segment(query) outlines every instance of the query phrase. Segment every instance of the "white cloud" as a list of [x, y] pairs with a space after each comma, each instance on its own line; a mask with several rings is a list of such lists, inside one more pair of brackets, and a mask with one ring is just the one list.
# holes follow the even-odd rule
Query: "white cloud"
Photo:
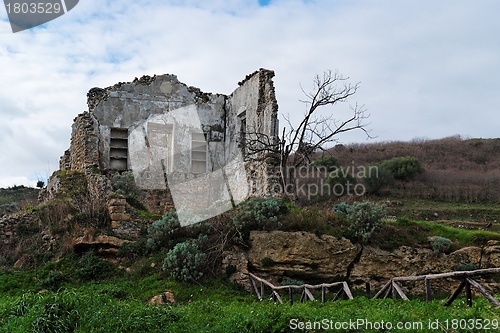
[[[259, 7], [257, 0], [121, 1], [85, 0], [65, 15], [39, 28], [12, 34], [4, 10], [0, 7], [0, 56], [2, 89], [0, 95], [0, 185], [13, 185], [12, 181], [37, 181], [37, 174], [47, 175], [47, 166], [57, 168], [59, 156], [68, 148], [72, 118], [86, 109], [86, 92], [93, 86], [108, 86], [120, 81], [129, 81], [144, 74], [175, 73], [181, 81], [210, 92], [230, 93], [244, 76], [261, 67], [274, 69], [277, 95], [281, 113], [290, 113], [295, 120], [300, 119], [304, 106], [297, 101], [301, 96], [299, 82], [308, 87], [314, 75], [326, 69], [336, 69], [356, 82], [361, 81], [361, 88], [354, 98], [370, 110], [373, 133], [381, 140], [408, 140], [414, 137], [442, 137], [457, 134], [481, 137], [497, 137], [500, 78], [494, 74], [500, 72], [499, 54], [500, 48], [494, 33], [500, 26], [496, 17], [500, 4], [495, 1], [388, 1], [273, 0], [268, 6]], [[365, 140], [363, 135], [353, 133], [340, 138], [344, 142]]]

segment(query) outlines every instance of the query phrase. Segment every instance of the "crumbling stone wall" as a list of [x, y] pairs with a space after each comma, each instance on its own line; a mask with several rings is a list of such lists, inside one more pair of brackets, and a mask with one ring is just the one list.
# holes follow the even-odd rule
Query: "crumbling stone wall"
[[88, 174], [99, 167], [99, 159], [98, 138], [96, 134], [96, 128], [94, 119], [89, 112], [85, 112], [75, 117], [72, 129], [71, 142], [69, 150], [66, 151], [60, 160], [60, 170], [73, 170]]
[[[278, 129], [278, 109], [273, 81], [274, 71], [260, 69], [246, 77], [231, 95], [204, 93], [199, 89], [180, 82], [175, 75], [144, 76], [131, 82], [121, 82], [106, 88], [91, 88], [87, 95], [88, 111], [77, 116], [72, 127], [71, 144], [60, 160], [60, 170], [72, 170], [86, 174], [90, 195], [97, 200], [107, 199], [110, 210], [115, 210], [107, 198], [112, 189], [108, 178], [114, 173], [130, 170], [134, 173], [136, 184], [147, 192], [143, 203], [152, 211], [162, 213], [173, 207], [173, 188], [177, 185], [176, 200], [185, 195], [183, 200], [199, 202], [203, 206], [220, 205], [207, 197], [213, 194], [217, 197], [225, 198], [229, 195], [238, 201], [250, 196], [260, 196], [275, 191], [279, 182], [279, 163], [275, 156], [267, 152], [244, 159], [244, 167], [240, 171], [236, 162], [223, 172], [224, 180], [212, 181], [208, 187], [203, 185], [203, 180], [213, 174], [220, 173], [224, 167], [233, 162], [234, 157], [245, 153], [241, 143], [242, 136], [250, 138], [255, 133], [263, 134], [271, 145], [277, 143]], [[205, 138], [207, 157], [196, 164], [205, 170], [195, 172], [193, 146], [195, 142], [195, 133]], [[249, 186], [236, 186], [225, 177], [224, 173], [231, 172], [238, 185], [243, 181]]]

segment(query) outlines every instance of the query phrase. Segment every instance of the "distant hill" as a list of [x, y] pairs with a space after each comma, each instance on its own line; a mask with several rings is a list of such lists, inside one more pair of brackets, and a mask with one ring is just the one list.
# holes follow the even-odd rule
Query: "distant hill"
[[415, 197], [450, 201], [473, 202], [500, 202], [500, 139], [463, 139], [458, 136], [434, 140], [415, 140], [408, 142], [399, 141], [374, 143], [338, 145], [328, 151], [338, 159], [340, 164], [345, 167], [355, 167], [373, 165], [397, 156], [415, 156], [426, 171], [411, 182], [399, 182], [385, 190], [384, 194], [394, 196]]
[[15, 186], [8, 188], [0, 188], [0, 217], [6, 214], [12, 213], [17, 211], [21, 209], [27, 205], [36, 205], [39, 189], [35, 188], [28, 187], [22, 186]]

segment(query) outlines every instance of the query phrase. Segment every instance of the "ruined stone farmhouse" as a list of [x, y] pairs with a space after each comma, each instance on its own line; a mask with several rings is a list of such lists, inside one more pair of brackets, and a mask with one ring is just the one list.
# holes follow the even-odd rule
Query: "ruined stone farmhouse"
[[[265, 137], [268, 143], [277, 143], [278, 129], [278, 109], [273, 81], [274, 71], [261, 69], [245, 77], [230, 95], [206, 93], [180, 82], [174, 74], [145, 76], [126, 83], [121, 82], [106, 88], [91, 88], [87, 95], [88, 110], [76, 117], [72, 129], [70, 147], [60, 159], [60, 170], [81, 172], [86, 175], [89, 191], [96, 197], [102, 198], [111, 192], [108, 180], [112, 174], [128, 171], [133, 173], [136, 184], [147, 193], [146, 206], [152, 211], [163, 212], [175, 206], [196, 209], [211, 207], [213, 215], [225, 210], [232, 204], [251, 196], [261, 196], [271, 192], [278, 181], [278, 166], [274, 159], [248, 153], [246, 142], [253, 137]], [[43, 197], [48, 198], [57, 191], [57, 179], [51, 179]]]

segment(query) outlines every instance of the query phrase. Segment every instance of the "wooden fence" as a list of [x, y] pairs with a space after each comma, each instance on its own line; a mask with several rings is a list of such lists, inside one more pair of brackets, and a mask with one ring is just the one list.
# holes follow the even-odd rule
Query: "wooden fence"
[[309, 300], [314, 301], [315, 299], [311, 291], [312, 290], [321, 289], [321, 302], [325, 303], [327, 299], [326, 295], [327, 289], [341, 286], [339, 291], [334, 295], [333, 302], [344, 295], [349, 299], [354, 299], [348, 285], [346, 282], [339, 282], [315, 285], [304, 284], [300, 285], [276, 286], [269, 282], [250, 273], [248, 273], [251, 285], [257, 296], [260, 301], [264, 300], [266, 288], [270, 289], [271, 297], [275, 302], [278, 301], [283, 305], [283, 301], [279, 292], [287, 291], [290, 304], [294, 303], [293, 296], [295, 290], [301, 291], [300, 303]]
[[379, 298], [384, 294], [383, 298], [387, 298], [391, 292], [394, 299], [398, 296], [407, 301], [408, 297], [406, 296], [398, 282], [411, 281], [424, 281], [426, 293], [426, 301], [431, 301], [432, 299], [431, 281], [440, 279], [449, 278], [457, 279], [462, 281], [458, 288], [455, 291], [448, 299], [444, 306], [450, 306], [464, 288], [465, 288], [466, 296], [468, 305], [472, 307], [472, 299], [471, 286], [478, 290], [481, 294], [489, 300], [492, 305], [496, 306], [500, 306], [500, 302], [483, 287], [480, 283], [473, 279], [473, 277], [482, 276], [500, 273], [500, 268], [490, 268], [471, 271], [461, 271], [437, 274], [422, 275], [418, 276], [396, 277], [387, 282], [383, 287], [373, 298]]
[[[460, 285], [448, 299], [444, 305], [447, 306], [451, 305], [465, 287], [465, 291], [468, 305], [472, 307], [472, 296], [471, 287], [477, 289], [483, 296], [487, 298], [492, 305], [496, 307], [500, 306], [500, 302], [492, 295], [478, 282], [473, 278], [500, 273], [500, 268], [490, 268], [471, 271], [461, 271], [445, 273], [414, 276], [398, 277], [393, 278], [385, 284], [382, 288], [373, 298], [387, 298], [390, 294], [394, 299], [399, 297], [404, 300], [409, 300], [399, 283], [407, 281], [423, 281], [425, 285], [426, 295], [426, 301], [432, 301], [432, 296], [431, 281], [440, 279], [451, 278], [462, 281]], [[251, 286], [260, 301], [264, 300], [267, 287], [270, 292], [270, 297], [275, 301], [283, 302], [280, 292], [287, 292], [290, 304], [293, 304], [293, 295], [295, 290], [301, 291], [300, 303], [309, 300], [314, 301], [315, 299], [311, 291], [321, 289], [321, 302], [325, 303], [327, 290], [330, 288], [340, 287], [333, 298], [333, 302], [343, 296], [349, 299], [354, 299], [346, 281], [313, 285], [305, 284], [299, 285], [275, 286], [271, 283], [248, 272]], [[367, 295], [369, 295], [369, 286], [367, 283]]]

